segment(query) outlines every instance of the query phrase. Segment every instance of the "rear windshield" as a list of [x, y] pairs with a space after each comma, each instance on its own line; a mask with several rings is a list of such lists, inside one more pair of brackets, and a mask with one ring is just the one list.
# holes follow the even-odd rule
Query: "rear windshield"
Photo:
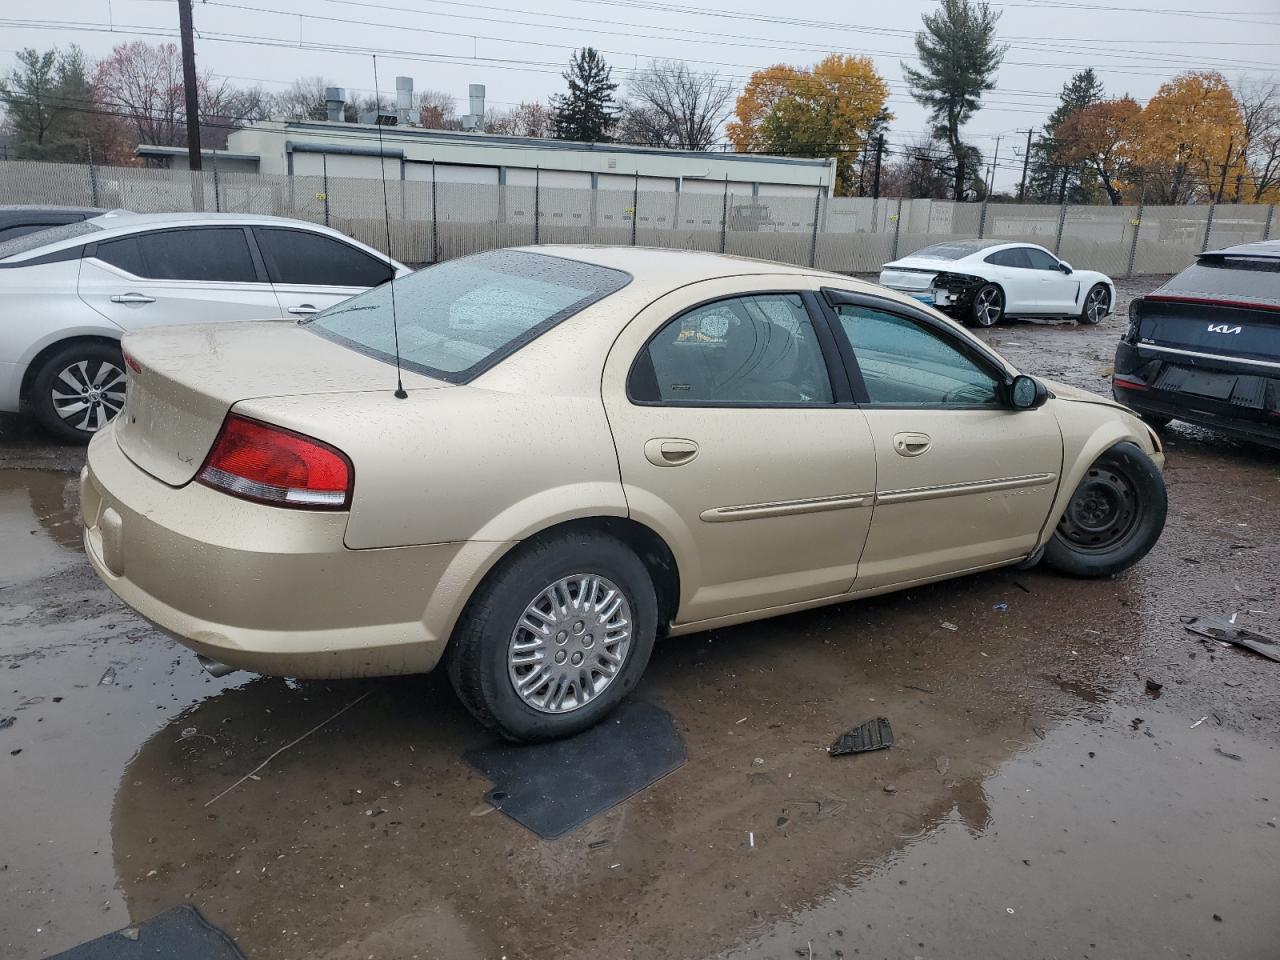
[[1005, 241], [991, 241], [973, 240], [971, 241], [954, 241], [935, 244], [917, 251], [909, 256], [941, 260], [957, 260], [968, 256], [978, 251]]
[[[467, 381], [556, 324], [627, 285], [632, 278], [624, 272], [561, 257], [513, 250], [497, 250], [436, 265], [393, 282], [401, 364], [406, 368], [456, 383]], [[314, 332], [358, 351], [389, 362], [395, 362], [395, 334], [392, 324], [392, 284], [388, 283], [316, 314], [307, 323]]]
[[1258, 302], [1273, 305], [1280, 305], [1280, 259], [1233, 257], [1203, 257], [1195, 264], [1176, 276], [1156, 291], [1156, 295], [1175, 295]]
[[98, 231], [103, 229], [87, 221], [81, 221], [52, 227], [0, 242], [0, 260], [28, 252], [47, 245]]

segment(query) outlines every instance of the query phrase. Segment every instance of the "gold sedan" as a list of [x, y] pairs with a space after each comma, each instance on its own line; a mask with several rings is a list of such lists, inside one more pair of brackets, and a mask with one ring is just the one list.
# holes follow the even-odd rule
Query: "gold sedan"
[[657, 636], [685, 634], [1039, 559], [1071, 575], [1109, 576], [1139, 561], [1159, 538], [1167, 510], [1158, 437], [1113, 401], [1023, 375], [958, 325], [896, 293], [835, 274], [689, 251], [568, 247], [500, 250], [444, 263], [388, 284], [297, 323], [270, 321], [154, 329], [126, 336], [127, 401], [124, 413], [92, 441], [81, 483], [87, 553], [100, 577], [129, 606], [197, 652], [210, 670], [330, 678], [427, 672], [443, 661], [462, 700], [480, 720], [518, 741], [564, 736], [597, 722], [637, 684]]

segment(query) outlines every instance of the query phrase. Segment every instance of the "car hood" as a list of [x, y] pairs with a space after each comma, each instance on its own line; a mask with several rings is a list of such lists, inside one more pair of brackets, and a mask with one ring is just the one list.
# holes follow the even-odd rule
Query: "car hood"
[[1091, 403], [1126, 410], [1124, 406], [1113, 399], [1058, 382], [1043, 378], [1039, 378], [1051, 391], [1057, 398], [1074, 402]]

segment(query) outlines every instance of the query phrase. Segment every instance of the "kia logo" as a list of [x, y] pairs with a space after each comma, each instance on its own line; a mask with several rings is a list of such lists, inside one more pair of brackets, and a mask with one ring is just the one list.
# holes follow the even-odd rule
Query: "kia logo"
[[1210, 332], [1225, 334], [1238, 334], [1242, 332], [1242, 327], [1238, 325], [1233, 326], [1223, 323], [1218, 324], [1210, 324], [1207, 329]]

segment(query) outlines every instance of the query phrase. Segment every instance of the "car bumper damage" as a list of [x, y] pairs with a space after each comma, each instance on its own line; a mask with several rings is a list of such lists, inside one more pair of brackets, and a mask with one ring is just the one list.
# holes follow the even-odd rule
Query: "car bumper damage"
[[904, 268], [882, 271], [878, 282], [883, 286], [911, 297], [919, 301], [947, 311], [963, 312], [970, 308], [976, 291], [986, 282], [980, 278], [965, 274]]
[[444, 582], [469, 581], [457, 570], [482, 566], [481, 553], [463, 542], [353, 551], [343, 545], [346, 512], [290, 511], [231, 498], [195, 482], [172, 488], [147, 474], [125, 456], [109, 427], [94, 438], [80, 479], [85, 551], [97, 574], [118, 597], [150, 622], [196, 652], [214, 675], [234, 669], [301, 678], [337, 678], [426, 672], [437, 664], [451, 625], [452, 603], [443, 604], [449, 614], [430, 616], [429, 607]]

